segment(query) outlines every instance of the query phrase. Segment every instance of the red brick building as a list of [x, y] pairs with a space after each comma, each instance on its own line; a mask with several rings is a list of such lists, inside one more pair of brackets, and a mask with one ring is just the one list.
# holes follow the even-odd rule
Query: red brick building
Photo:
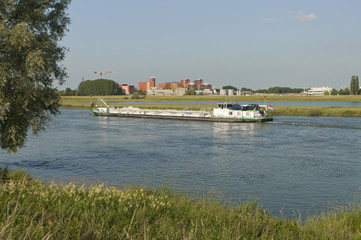
[[141, 90], [146, 93], [149, 88], [154, 87], [155, 87], [155, 77], [150, 77], [150, 80], [146, 82], [139, 82], [138, 85], [139, 85], [138, 90]]
[[134, 91], [134, 87], [133, 85], [123, 84], [119, 84], [120, 88], [121, 86], [123, 90], [124, 89], [127, 95]]
[[204, 84], [204, 80], [200, 79], [194, 80], [192, 84], [189, 79], [185, 79], [178, 82], [173, 82], [169, 83], [167, 82], [163, 83], [159, 83], [158, 86], [159, 89], [170, 89], [174, 90], [178, 88], [195, 89], [211, 89], [213, 88], [211, 84], [205, 83]]
[[181, 87], [179, 83], [177, 82], [167, 82], [163, 83], [159, 83], [158, 85], [158, 89], [170, 89], [174, 90], [180, 87]]

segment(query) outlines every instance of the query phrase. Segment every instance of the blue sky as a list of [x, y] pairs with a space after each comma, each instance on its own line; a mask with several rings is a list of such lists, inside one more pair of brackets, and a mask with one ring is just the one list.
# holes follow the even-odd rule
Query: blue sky
[[258, 89], [276, 86], [284, 86], [296, 88], [329, 86], [337, 89], [349, 86], [352, 74], [361, 75], [361, 1], [357, 0], [237, 0], [87, 0], [73, 0], [68, 12], [72, 22], [67, 35], [61, 43], [70, 49], [63, 64], [68, 68], [69, 78], [65, 84], [57, 87], [62, 90], [68, 87], [73, 89], [77, 88], [82, 79], [94, 79], [99, 78], [93, 71], [114, 71], [104, 77], [120, 83], [126, 83], [138, 86], [138, 81], [147, 81], [150, 76], [155, 76], [157, 83], [179, 81], [185, 78], [193, 80], [200, 78], [218, 88], [221, 84]]

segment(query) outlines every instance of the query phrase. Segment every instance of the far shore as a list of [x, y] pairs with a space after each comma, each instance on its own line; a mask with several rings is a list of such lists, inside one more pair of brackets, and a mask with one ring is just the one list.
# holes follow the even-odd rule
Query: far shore
[[[226, 101], [237, 102], [263, 102], [266, 98], [267, 102], [271, 102], [276, 111], [274, 112], [269, 112], [269, 115], [308, 116], [326, 116], [349, 117], [361, 117], [361, 107], [321, 107], [299, 106], [295, 107], [285, 106], [277, 106], [277, 102], [361, 102], [361, 96], [344, 95], [336, 96], [317, 96], [295, 95], [269, 95], [239, 96], [203, 96], [199, 95], [195, 96], [146, 96], [145, 98], [137, 99], [133, 99], [128, 95], [121, 95], [119, 96], [61, 96], [61, 107], [66, 108], [76, 108], [91, 109], [91, 104], [97, 104], [99, 98], [105, 99], [112, 106], [118, 107], [129, 106], [150, 109], [177, 109], [204, 110], [211, 111], [215, 105], [213, 104], [191, 104], [186, 102], [222, 102]], [[180, 102], [176, 104], [167, 104], [151, 103], [154, 102]]]

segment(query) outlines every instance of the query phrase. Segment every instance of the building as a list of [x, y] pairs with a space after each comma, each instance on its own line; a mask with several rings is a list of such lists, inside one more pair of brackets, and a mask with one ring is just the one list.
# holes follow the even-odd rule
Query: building
[[332, 88], [326, 87], [323, 87], [319, 88], [312, 88], [304, 92], [305, 94], [310, 95], [324, 95], [325, 92], [329, 92], [329, 94], [332, 90]]
[[134, 91], [134, 85], [123, 84], [119, 84], [120, 87], [124, 90], [126, 91], [124, 92], [128, 95]]
[[149, 88], [147, 92], [147, 95], [156, 96], [181, 96], [185, 95], [185, 91], [187, 91], [183, 88], [178, 88], [174, 90], [170, 89], [161, 89], [153, 87], [151, 88]]
[[196, 95], [216, 95], [217, 93], [217, 91], [216, 90], [208, 89], [205, 89], [201, 90], [196, 90]]
[[195, 89], [199, 90], [204, 89], [211, 89], [214, 87], [210, 84], [208, 83], [205, 83], [203, 79], [198, 79], [194, 81], [192, 82], [194, 83], [189, 83], [187, 87], [189, 89]]
[[155, 86], [155, 77], [150, 77], [150, 80], [146, 82], [139, 82], [138, 85], [138, 87], [139, 85], [138, 90], [141, 90], [146, 93], [147, 92], [149, 88], [154, 88]]
[[203, 83], [205, 82], [201, 79], [194, 80], [192, 84], [189, 79], [186, 78], [178, 82], [171, 82], [159, 83], [158, 86], [159, 89], [170, 89], [175, 90], [179, 88], [190, 89], [195, 89], [199, 90], [204, 89], [211, 89], [213, 88], [212, 85], [208, 83]]
[[158, 89], [154, 87], [150, 87], [152, 88], [148, 88], [147, 93], [146, 91], [147, 95], [156, 96], [173, 96], [175, 95], [173, 90], [171, 89]]
[[158, 86], [159, 89], [170, 89], [174, 90], [180, 87], [178, 82], [167, 82], [163, 83], [159, 83]]

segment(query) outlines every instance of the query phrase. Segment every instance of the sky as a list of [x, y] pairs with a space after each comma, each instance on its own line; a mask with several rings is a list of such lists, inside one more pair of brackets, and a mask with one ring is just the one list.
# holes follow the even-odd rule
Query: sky
[[338, 89], [349, 87], [352, 75], [361, 75], [361, 0], [186, 0], [73, 0], [68, 10], [71, 22], [67, 36], [59, 43], [69, 49], [63, 64], [67, 69], [69, 77], [64, 85], [55, 87], [61, 90], [67, 88], [76, 89], [81, 81], [98, 79], [100, 75], [93, 72], [113, 72], [102, 76], [120, 83], [138, 86], [138, 82], [148, 81], [151, 76], [156, 77], [156, 83], [178, 81], [188, 78], [192, 81], [200, 78], [218, 88], [222, 85], [231, 85], [238, 88], [265, 89], [276, 86], [296, 88], [306, 88], [327, 86]]

